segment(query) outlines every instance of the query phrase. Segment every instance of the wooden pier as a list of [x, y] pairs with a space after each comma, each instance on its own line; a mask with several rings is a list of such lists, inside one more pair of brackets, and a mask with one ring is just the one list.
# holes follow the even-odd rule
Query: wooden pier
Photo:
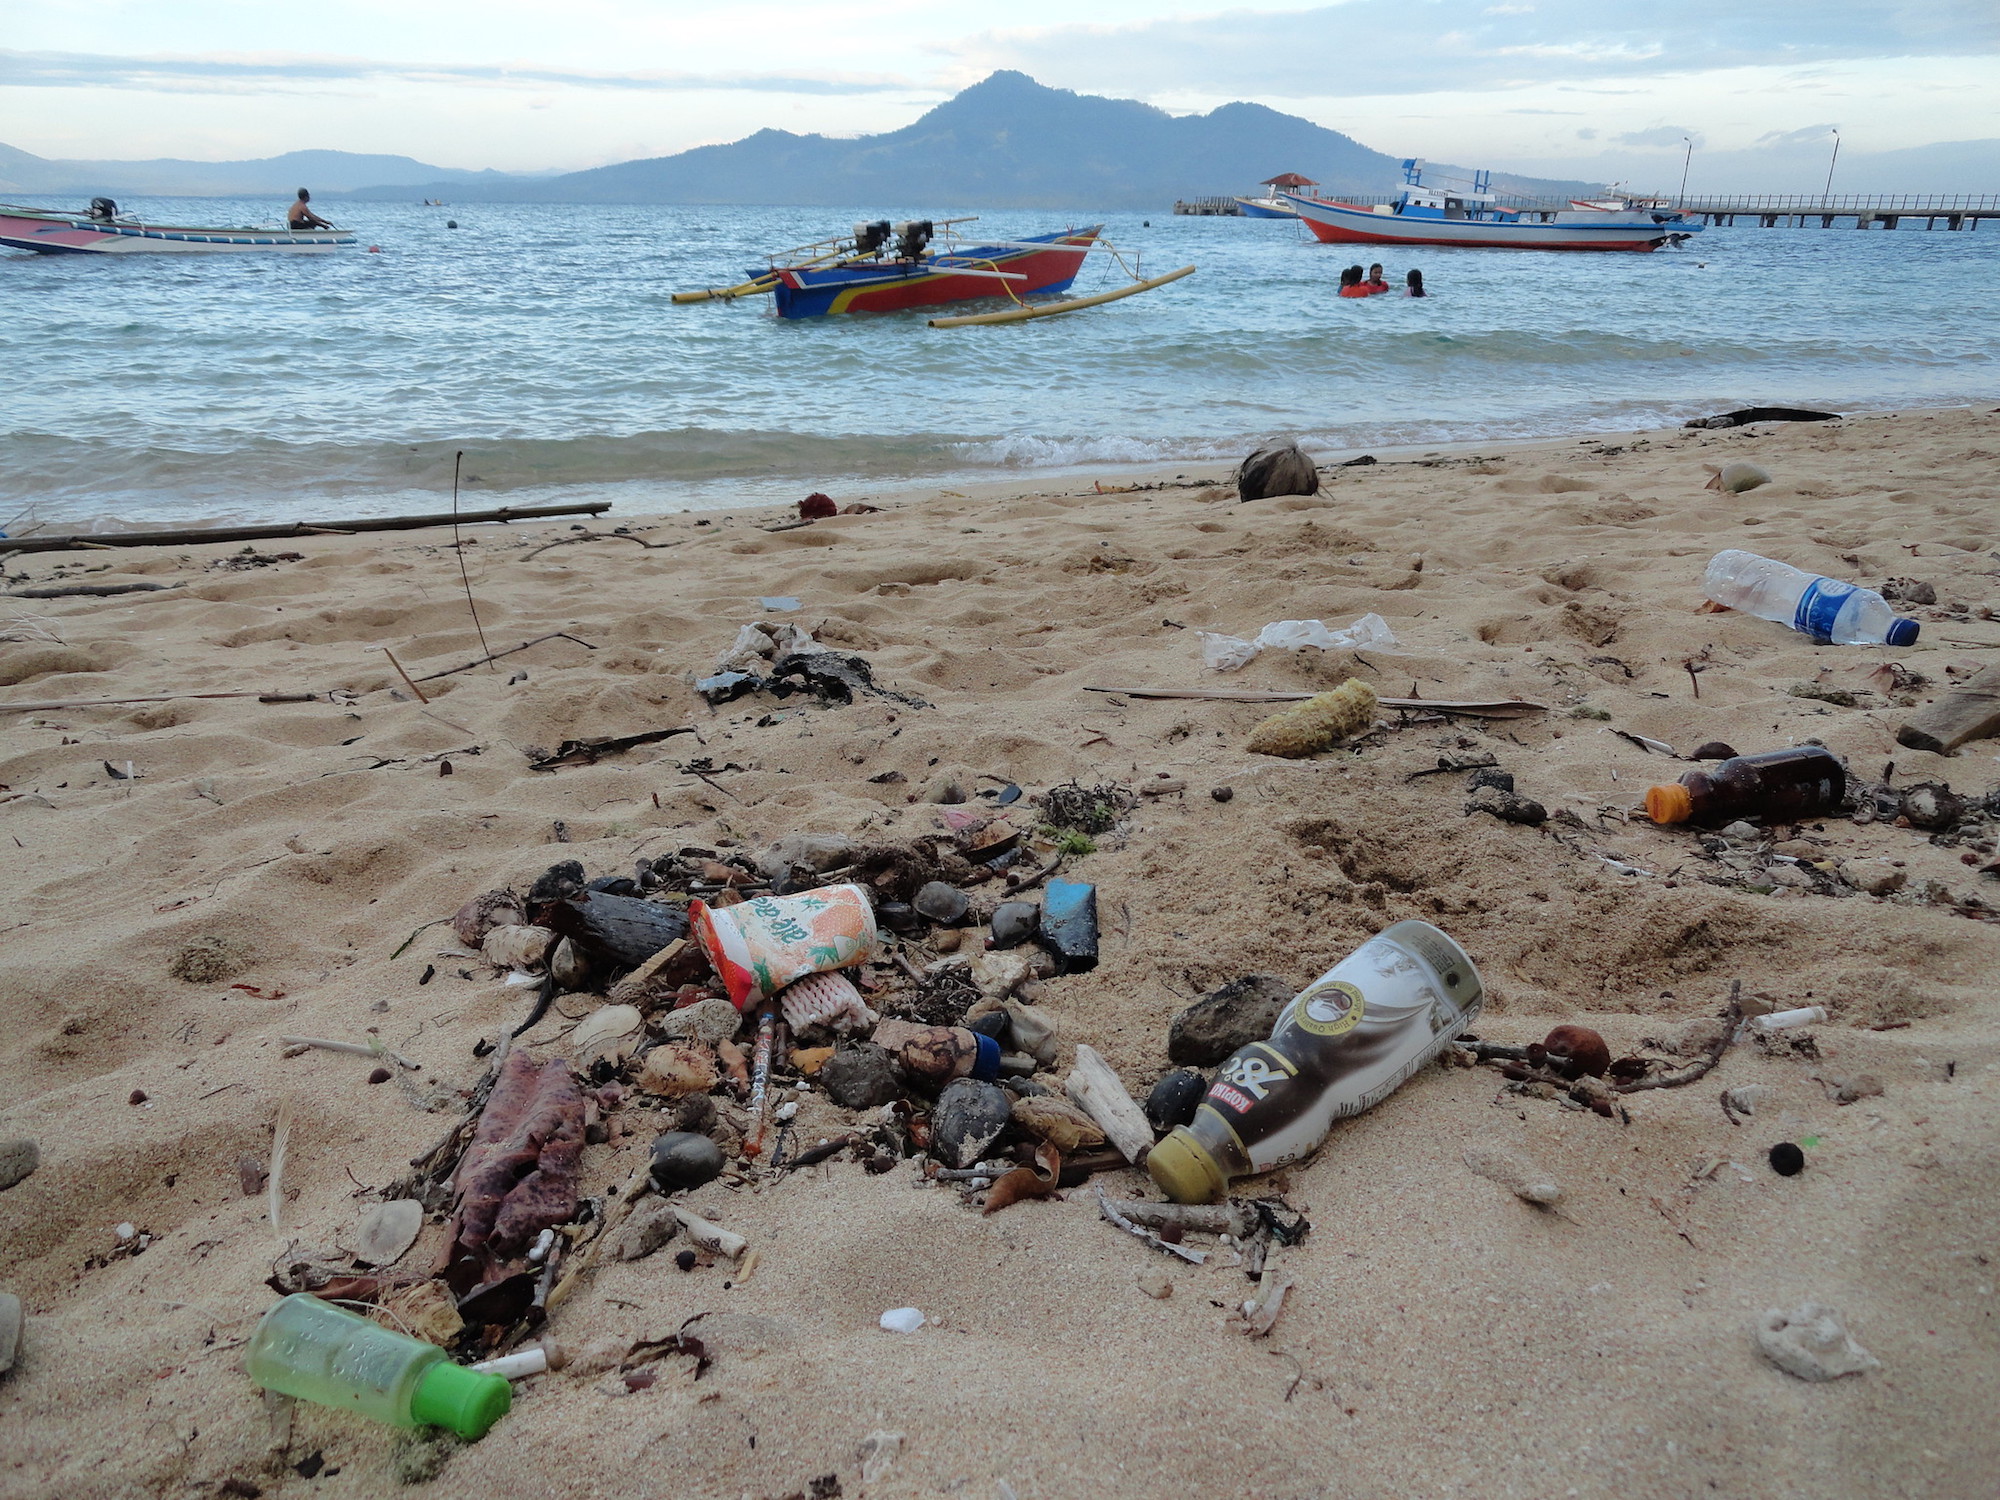
[[1241, 207], [1233, 197], [1213, 197], [1176, 201], [1172, 212], [1177, 215], [1204, 216], [1242, 216]]
[[1755, 195], [1738, 197], [1690, 198], [1677, 204], [1681, 211], [1712, 225], [1734, 225], [1739, 218], [1753, 220], [1762, 227], [1803, 227], [1816, 222], [1820, 228], [1831, 228], [1840, 220], [1852, 220], [1855, 228], [1896, 230], [1904, 219], [1924, 219], [1926, 229], [1973, 230], [1981, 219], [2000, 219], [2000, 195]]

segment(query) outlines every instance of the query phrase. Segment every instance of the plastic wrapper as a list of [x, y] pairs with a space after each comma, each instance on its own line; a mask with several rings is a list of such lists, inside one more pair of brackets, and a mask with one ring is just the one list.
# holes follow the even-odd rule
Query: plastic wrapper
[[699, 943], [726, 987], [730, 1000], [742, 1011], [808, 975], [836, 971], [874, 958], [880, 946], [870, 895], [859, 885], [840, 884], [787, 896], [764, 896], [720, 909], [697, 900], [689, 905], [690, 922]]
[[1367, 650], [1396, 653], [1401, 647], [1385, 619], [1370, 612], [1344, 628], [1331, 629], [1319, 620], [1284, 620], [1266, 624], [1253, 641], [1213, 632], [1199, 632], [1205, 665], [1217, 671], [1239, 671], [1266, 648], [1297, 650], [1310, 647], [1326, 650]]

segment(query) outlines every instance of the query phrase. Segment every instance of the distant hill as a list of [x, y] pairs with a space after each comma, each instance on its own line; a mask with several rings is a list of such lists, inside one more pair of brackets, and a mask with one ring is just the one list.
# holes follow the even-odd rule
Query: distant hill
[[[483, 201], [825, 205], [926, 204], [998, 208], [1167, 210], [1176, 199], [1244, 193], [1264, 177], [1295, 170], [1338, 192], [1383, 193], [1400, 181], [1399, 161], [1343, 134], [1253, 103], [1228, 103], [1204, 115], [1176, 116], [1149, 105], [1048, 88], [1019, 72], [1001, 70], [896, 131], [848, 140], [765, 129], [739, 141], [536, 180], [396, 182], [356, 190], [347, 196], [378, 201], [429, 195]], [[1519, 178], [1511, 190], [1566, 195], [1594, 184]]]
[[[253, 161], [201, 162], [167, 158], [135, 161], [47, 159], [0, 144], [0, 196], [87, 197], [97, 195], [182, 196], [292, 196], [301, 185], [317, 193], [396, 184], [428, 184], [459, 193], [466, 185], [516, 180], [506, 173], [442, 168], [402, 156], [308, 149]], [[438, 196], [400, 187], [397, 196]]]

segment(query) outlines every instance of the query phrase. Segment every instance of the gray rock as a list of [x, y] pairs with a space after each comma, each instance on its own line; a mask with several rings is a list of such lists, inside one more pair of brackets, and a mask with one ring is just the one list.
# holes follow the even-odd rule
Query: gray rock
[[952, 1082], [942, 1092], [932, 1116], [932, 1155], [953, 1168], [967, 1168], [980, 1160], [1010, 1122], [1011, 1102], [1005, 1090], [995, 1084], [963, 1077]]
[[1208, 1087], [1207, 1081], [1201, 1073], [1191, 1068], [1183, 1068], [1168, 1073], [1157, 1082], [1144, 1101], [1144, 1113], [1156, 1134], [1163, 1134], [1177, 1126], [1190, 1123]]
[[695, 1188], [712, 1180], [722, 1172], [724, 1161], [721, 1150], [708, 1136], [685, 1131], [663, 1133], [652, 1146], [650, 1172], [653, 1183], [663, 1193]]
[[1941, 784], [1928, 782], [1903, 790], [1901, 812], [1915, 827], [1934, 831], [1954, 827], [1968, 812], [1968, 802]]
[[1044, 1067], [1053, 1066], [1058, 1055], [1058, 1021], [1047, 1013], [1014, 1001], [1008, 1001], [1003, 1015], [1014, 1048]]
[[11, 1188], [34, 1172], [40, 1164], [39, 1149], [34, 1140], [19, 1139], [0, 1142], [0, 1192]]
[[1031, 902], [1010, 901], [1002, 903], [996, 908], [990, 924], [994, 945], [999, 948], [1014, 947], [1034, 934], [1039, 924], [1040, 912], [1038, 905]]
[[944, 881], [931, 881], [924, 885], [916, 894], [911, 904], [918, 913], [931, 921], [950, 924], [963, 920], [970, 902], [962, 890]]
[[754, 857], [758, 870], [768, 879], [777, 880], [799, 867], [818, 875], [840, 867], [850, 862], [855, 847], [852, 839], [843, 835], [798, 833], [784, 836]]
[[1483, 767], [1473, 772], [1467, 780], [1467, 791], [1475, 791], [1482, 787], [1491, 787], [1506, 793], [1514, 793], [1516, 789], [1514, 776], [1496, 767]]
[[1545, 807], [1538, 802], [1492, 785], [1483, 785], [1475, 789], [1466, 806], [1467, 814], [1482, 811], [1487, 812], [1505, 821], [1532, 826], [1546, 822], [1547, 814]]
[[1181, 1012], [1170, 1025], [1167, 1056], [1176, 1064], [1204, 1067], [1220, 1063], [1245, 1044], [1269, 1038], [1282, 1009], [1297, 993], [1287, 982], [1269, 975], [1251, 975], [1226, 985]]
[[1753, 824], [1739, 820], [1731, 823], [1721, 829], [1721, 835], [1729, 839], [1743, 841], [1755, 841], [1763, 839], [1763, 831]]
[[24, 1323], [22, 1306], [17, 1296], [0, 1292], [0, 1377], [10, 1371], [16, 1361], [21, 1341]]
[[899, 1097], [902, 1092], [902, 1081], [895, 1057], [886, 1049], [871, 1042], [840, 1050], [823, 1065], [818, 1076], [819, 1081], [836, 1104], [851, 1110], [863, 1110], [877, 1107]]

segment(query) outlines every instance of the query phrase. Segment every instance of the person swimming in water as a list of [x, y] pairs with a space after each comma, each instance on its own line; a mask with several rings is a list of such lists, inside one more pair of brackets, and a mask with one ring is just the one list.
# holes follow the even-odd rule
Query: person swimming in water
[[1420, 298], [1427, 296], [1421, 270], [1411, 269], [1406, 275], [1406, 284], [1405, 295], [1409, 297]]
[[1362, 284], [1362, 268], [1356, 264], [1345, 269], [1341, 272], [1338, 296], [1345, 298], [1364, 298], [1372, 294]]
[[298, 191], [297, 199], [290, 207], [287, 217], [288, 227], [294, 230], [335, 227], [309, 209], [310, 195], [308, 190], [302, 187]]
[[1382, 263], [1375, 263], [1370, 266], [1364, 285], [1368, 295], [1377, 295], [1388, 292], [1390, 288], [1385, 278]]

